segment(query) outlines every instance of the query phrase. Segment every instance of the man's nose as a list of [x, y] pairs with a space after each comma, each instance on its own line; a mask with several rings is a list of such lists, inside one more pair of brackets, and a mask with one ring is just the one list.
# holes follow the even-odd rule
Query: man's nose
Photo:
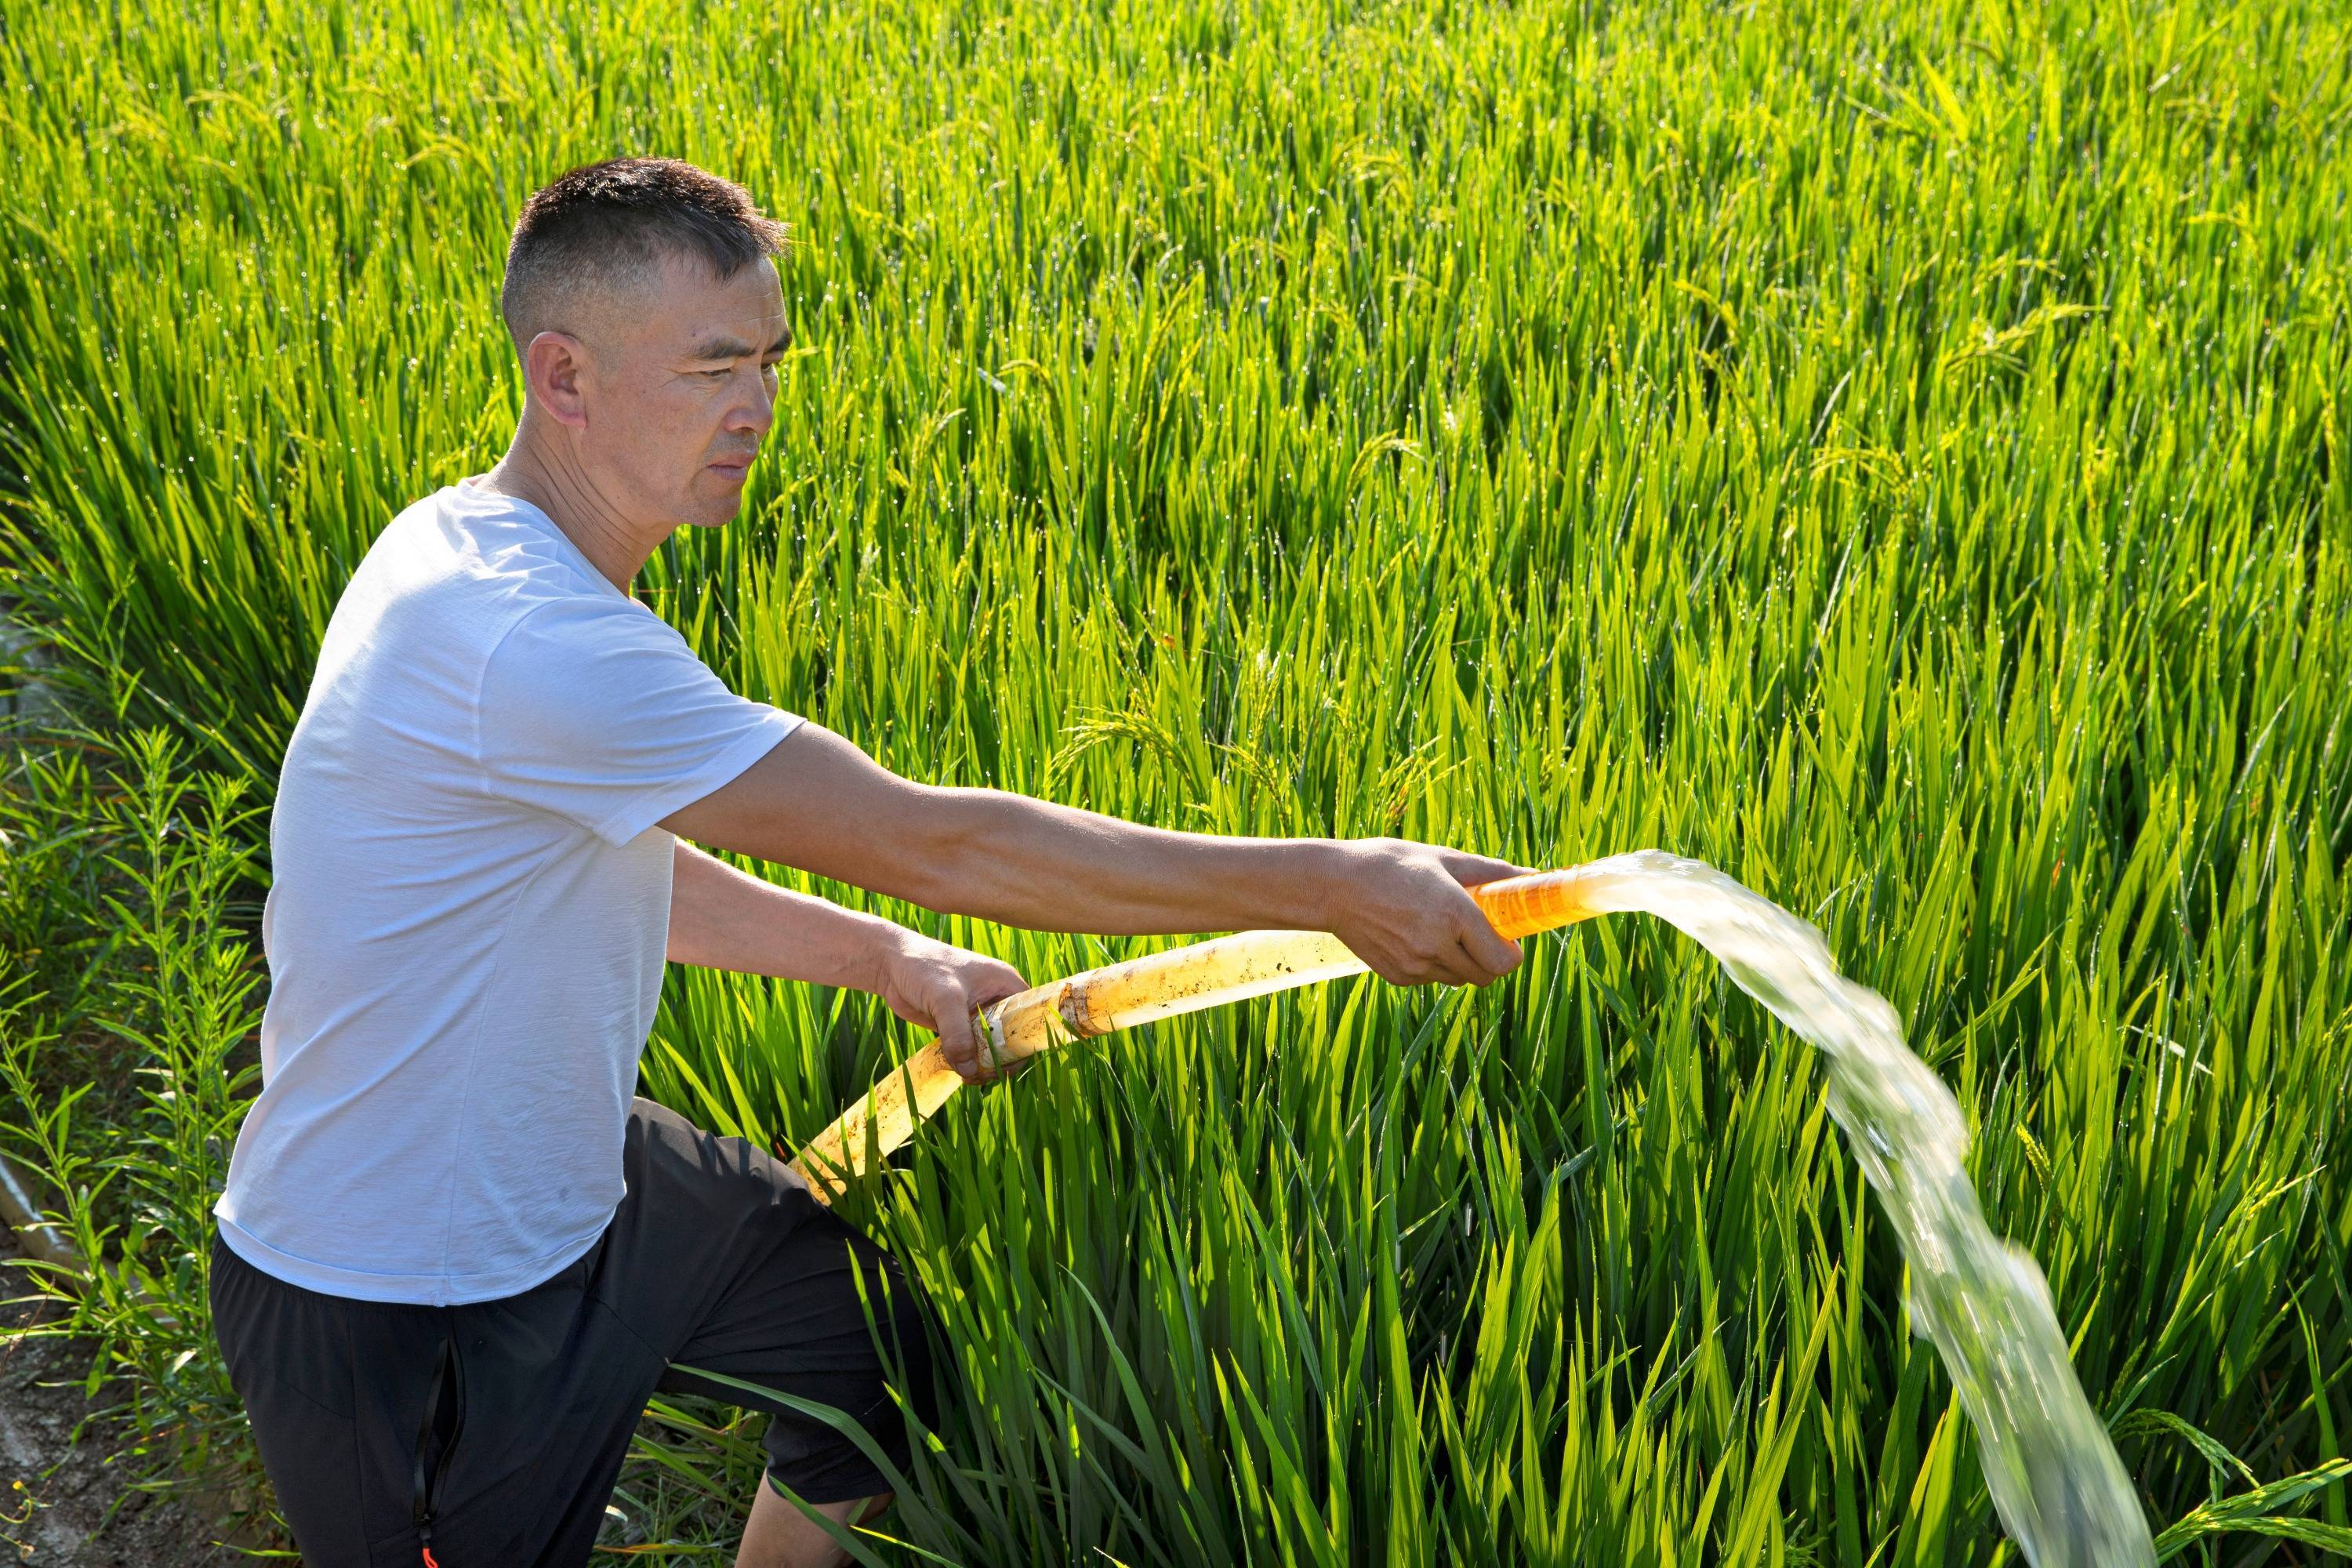
[[749, 431], [763, 435], [774, 423], [774, 395], [761, 388], [748, 394], [730, 410], [727, 427], [732, 430]]

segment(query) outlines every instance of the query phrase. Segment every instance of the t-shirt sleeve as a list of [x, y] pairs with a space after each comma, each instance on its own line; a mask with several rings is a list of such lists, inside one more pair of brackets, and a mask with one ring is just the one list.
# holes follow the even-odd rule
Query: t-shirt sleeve
[[616, 598], [551, 600], [528, 611], [495, 647], [485, 667], [477, 718], [477, 759], [487, 793], [556, 814], [616, 846], [734, 778], [800, 724], [799, 716], [732, 692], [669, 626], [641, 605]]

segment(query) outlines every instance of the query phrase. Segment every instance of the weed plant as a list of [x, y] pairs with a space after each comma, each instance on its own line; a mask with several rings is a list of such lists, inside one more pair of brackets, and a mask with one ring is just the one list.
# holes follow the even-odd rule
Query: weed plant
[[[18, 167], [0, 317], [7, 588], [84, 674], [136, 672], [133, 712], [267, 793], [341, 581], [400, 507], [498, 458], [520, 405], [495, 285], [518, 204], [562, 168], [624, 152], [682, 155], [748, 184], [803, 240], [779, 263], [798, 342], [737, 521], [667, 544], [639, 587], [740, 689], [823, 720], [899, 770], [1209, 831], [1422, 836], [1549, 865], [1652, 844], [1707, 859], [1813, 921], [1961, 1097], [1992, 1225], [2032, 1249], [2168, 1554], [2204, 1564], [2309, 1562], [2346, 1539], [2352, 1061], [2352, 578], [2345, 389], [2352, 384], [2352, 16], [2336, 4], [1394, 5], [639, 5], [63, 6], [0, 0], [0, 119]], [[1466, 995], [1346, 983], [1080, 1047], [954, 1103], [848, 1212], [904, 1258], [941, 1310], [952, 1390], [872, 1554], [902, 1562], [1990, 1564], [2009, 1561], [1947, 1381], [1903, 1314], [1901, 1259], [1823, 1114], [1814, 1062], [1673, 933], [1612, 920], [1537, 941], [1507, 983]], [[686, 970], [670, 976], [645, 1085], [710, 1126], [794, 1146], [919, 1042], [864, 996]], [[679, 1528], [721, 1530], [742, 1434], [680, 1418], [674, 1458], [631, 1495]], [[1010, 959], [1037, 981], [1150, 947], [979, 927], [777, 873]]]
[[[184, 744], [161, 729], [131, 734], [121, 757], [108, 756], [97, 736], [47, 737], [8, 750], [0, 817], [32, 839], [36, 861], [89, 899], [78, 907], [34, 897], [14, 877], [0, 882], [11, 960], [25, 960], [0, 1007], [0, 1148], [49, 1202], [43, 1213], [75, 1258], [16, 1258], [4, 1286], [52, 1299], [65, 1310], [16, 1333], [86, 1340], [93, 1351], [84, 1386], [131, 1435], [125, 1473], [149, 1488], [194, 1489], [227, 1510], [262, 1510], [260, 1468], [212, 1334], [206, 1300], [212, 1214], [236, 1129], [259, 1075], [247, 1041], [258, 1021], [261, 972], [230, 919], [232, 893], [247, 879], [254, 850], [242, 828], [257, 812], [246, 777], [190, 773], [179, 764]], [[102, 952], [68, 985], [36, 985], [48, 972], [18, 938]]]

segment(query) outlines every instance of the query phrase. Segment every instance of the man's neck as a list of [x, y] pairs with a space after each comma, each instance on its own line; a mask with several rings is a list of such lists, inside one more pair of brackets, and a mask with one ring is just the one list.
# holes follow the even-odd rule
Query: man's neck
[[630, 594], [632, 582], [660, 541], [622, 515], [573, 465], [549, 459], [520, 438], [499, 462], [482, 478], [481, 487], [530, 502], [546, 514], [602, 574], [625, 595]]

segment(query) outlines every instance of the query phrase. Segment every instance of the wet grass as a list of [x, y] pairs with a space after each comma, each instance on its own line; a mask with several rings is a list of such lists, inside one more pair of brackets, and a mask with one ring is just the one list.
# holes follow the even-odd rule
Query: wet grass
[[[0, 282], [7, 591], [87, 668], [136, 673], [131, 709], [267, 791], [339, 586], [374, 531], [414, 497], [496, 460], [520, 405], [495, 286], [516, 205], [560, 169], [624, 151], [685, 155], [744, 183], [804, 239], [781, 265], [799, 346], [737, 523], [664, 548], [640, 587], [740, 689], [824, 720], [900, 770], [1216, 832], [1406, 833], [1553, 865], [1651, 844], [1705, 858], [1821, 924], [1845, 971], [1885, 994], [1965, 1106], [1993, 1226], [2031, 1247], [2167, 1550], [2204, 1563], [2315, 1562], [2346, 1520], [2352, 1133], [2352, 25], [2337, 6], [1865, 5], [861, 7], [521, 5], [464, 33], [436, 6], [79, 10], [5, 0], [13, 268]], [[2010, 1560], [1933, 1351], [1906, 1330], [1900, 1258], [1823, 1114], [1814, 1061], [1673, 933], [1614, 920], [1548, 940], [1489, 994], [1402, 993], [1364, 979], [1083, 1047], [947, 1109], [882, 1188], [845, 1205], [904, 1257], [943, 1312], [958, 1388], [887, 1531], [950, 1561], [1988, 1563]], [[648, 1087], [712, 1125], [795, 1144], [918, 1042], [866, 998], [679, 970], [646, 1060]], [[751, 1449], [688, 1427], [624, 1483], [657, 1535], [719, 1531]], [[888, 909], [1048, 978], [1146, 945], [1027, 934]]]

